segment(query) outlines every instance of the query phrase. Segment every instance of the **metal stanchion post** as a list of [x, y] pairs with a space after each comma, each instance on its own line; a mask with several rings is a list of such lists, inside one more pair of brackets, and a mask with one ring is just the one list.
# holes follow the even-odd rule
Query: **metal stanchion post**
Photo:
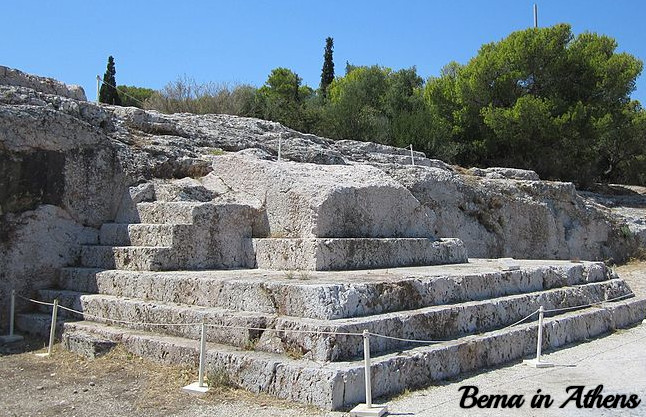
[[37, 356], [46, 357], [51, 356], [54, 342], [57, 323], [58, 299], [55, 299], [53, 303], [52, 317], [51, 321], [50, 330], [49, 343], [47, 352], [45, 353], [36, 354]]
[[101, 79], [99, 75], [96, 76], [97, 84], [97, 90], [96, 103], [98, 104], [100, 101], [100, 87]]
[[380, 417], [387, 413], [387, 406], [383, 405], [372, 405], [372, 393], [371, 370], [370, 347], [370, 335], [367, 329], [363, 331], [364, 355], [364, 369], [365, 391], [365, 399], [366, 403], [357, 405], [350, 413], [350, 417]]
[[543, 332], [544, 311], [544, 307], [541, 305], [539, 309], [538, 329], [537, 340], [537, 349], [536, 358], [533, 360], [528, 360], [524, 361], [527, 365], [532, 366], [538, 368], [542, 368], [553, 367], [554, 364], [546, 362], [541, 361], [542, 350]]
[[364, 371], [365, 381], [365, 399], [367, 407], [370, 408], [372, 407], [371, 379], [371, 370], [370, 351], [369, 334], [367, 330], [364, 330], [363, 334], [364, 350], [364, 359], [365, 367]]
[[413, 166], [415, 165], [414, 161], [413, 146], [414, 145], [410, 144], [411, 163], [412, 167]]
[[10, 299], [9, 324], [9, 334], [4, 336], [0, 336], [0, 343], [10, 343], [23, 340], [22, 336], [14, 334], [15, 316], [15, 289], [12, 289]]
[[207, 327], [204, 321], [201, 324], [200, 349], [199, 358], [199, 362], [198, 381], [190, 384], [182, 388], [183, 390], [192, 394], [200, 395], [205, 393], [209, 390], [208, 386], [204, 382], [204, 376], [206, 356], [206, 347]]
[[204, 322], [202, 322], [201, 327], [200, 355], [199, 364], [199, 368], [198, 383], [200, 388], [205, 386], [204, 383], [205, 354], [206, 348], [206, 326]]
[[540, 359], [542, 351], [543, 328], [544, 312], [544, 308], [541, 304], [539, 310], [538, 331], [536, 361], [540, 363]]

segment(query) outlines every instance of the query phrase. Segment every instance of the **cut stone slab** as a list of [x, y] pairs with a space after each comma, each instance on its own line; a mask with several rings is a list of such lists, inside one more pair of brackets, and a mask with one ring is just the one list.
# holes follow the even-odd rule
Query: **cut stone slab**
[[110, 352], [117, 344], [117, 343], [92, 333], [80, 331], [73, 332], [63, 332], [62, 342], [65, 349], [72, 351], [87, 358], [92, 359], [102, 356]]
[[106, 223], [101, 226], [99, 240], [101, 245], [110, 246], [173, 246], [176, 236], [181, 237], [189, 235], [193, 227], [192, 225], [170, 224], [134, 224], [112, 223]]
[[214, 158], [213, 171], [207, 177], [218, 178], [234, 191], [246, 193], [264, 202], [270, 236], [302, 238], [325, 237], [426, 237], [433, 236], [433, 230], [420, 202], [405, 188], [381, 170], [370, 165], [321, 165], [305, 163], [275, 162], [245, 157], [240, 155], [231, 154]]
[[[48, 289], [38, 290], [38, 300], [51, 303], [57, 298], [59, 302], [59, 306], [57, 316], [61, 318], [70, 318], [78, 319], [82, 318], [79, 314], [65, 309], [68, 308], [77, 311], [82, 311], [81, 297], [87, 293], [68, 290]], [[38, 311], [51, 314], [52, 306], [48, 305], [38, 305]]]
[[[15, 327], [23, 333], [45, 338], [49, 338], [50, 333], [52, 316], [50, 311], [50, 314], [36, 313], [22, 313], [16, 315], [16, 320]], [[62, 318], [57, 318], [57, 322], [55, 330], [56, 337], [58, 337], [62, 334], [63, 324], [67, 319]]]
[[266, 269], [289, 270], [346, 270], [369, 269], [461, 263], [469, 262], [464, 244], [459, 239], [391, 238], [319, 238], [301, 239], [269, 238], [267, 239], [254, 239], [254, 248], [256, 255], [256, 263], [259, 268]]
[[141, 202], [136, 205], [137, 217], [130, 222], [134, 223], [165, 224], [193, 224], [194, 211], [196, 208], [208, 204], [201, 202], [168, 202], [156, 201], [154, 202]]
[[93, 293], [103, 292], [101, 290], [102, 284], [99, 284], [98, 274], [107, 270], [98, 268], [74, 267], [60, 268], [57, 284], [59, 288], [80, 292]]
[[125, 246], [81, 246], [81, 262], [84, 267], [100, 268], [105, 269], [136, 270], [170, 270], [177, 269], [179, 262], [175, 257], [175, 253], [172, 247]]
[[14, 334], [12, 335], [4, 335], [0, 336], [0, 344], [9, 344], [18, 342], [24, 340], [23, 336], [18, 334]]
[[362, 339], [347, 334], [360, 334], [364, 329], [375, 335], [382, 335], [387, 337], [375, 336], [370, 345], [372, 354], [411, 348], [410, 342], [390, 338], [419, 340], [444, 341], [506, 327], [526, 318], [525, 322], [536, 321], [537, 315], [531, 316], [542, 304], [547, 310], [561, 308], [573, 308], [601, 303], [605, 300], [622, 296], [631, 297], [632, 293], [623, 280], [614, 280], [609, 282], [589, 284], [578, 287], [569, 287], [533, 293], [509, 296], [494, 299], [431, 307], [415, 310], [390, 313], [365, 317], [329, 321], [300, 319], [282, 316], [272, 322], [272, 327], [280, 332], [264, 331], [257, 345], [261, 349], [265, 346], [287, 346], [291, 350], [303, 352], [306, 357], [321, 361], [341, 361], [361, 357], [363, 350]]
[[233, 311], [213, 307], [209, 308], [175, 303], [164, 303], [147, 300], [93, 294], [81, 296], [82, 310], [90, 320], [110, 324], [114, 324], [135, 329], [151, 331], [175, 336], [199, 339], [201, 334], [201, 322], [206, 321], [208, 325], [207, 332], [207, 340], [242, 347], [250, 347], [257, 341], [264, 330], [269, 327], [273, 317], [260, 313]]

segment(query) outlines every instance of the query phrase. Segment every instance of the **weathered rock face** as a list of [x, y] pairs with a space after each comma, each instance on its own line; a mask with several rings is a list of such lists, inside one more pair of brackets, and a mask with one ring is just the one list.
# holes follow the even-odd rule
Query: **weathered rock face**
[[[70, 217], [69, 213], [59, 207], [47, 204], [19, 214], [8, 213], [0, 217], [0, 296], [5, 301], [12, 288], [19, 294], [28, 294], [31, 289], [49, 287], [61, 266], [75, 263], [79, 256], [79, 248], [81, 244], [92, 244], [98, 241], [98, 233], [96, 229], [83, 226]], [[7, 323], [5, 307], [1, 314], [3, 324]]]
[[384, 169], [394, 178], [407, 187], [426, 208], [434, 224], [433, 234], [442, 237], [457, 237], [464, 241], [471, 257], [509, 257], [533, 259], [621, 259], [627, 252], [632, 242], [623, 241], [618, 232], [618, 227], [600, 207], [579, 196], [571, 183], [537, 181], [525, 171], [515, 172], [506, 171], [505, 177], [513, 176], [521, 179], [500, 179], [497, 172], [494, 180], [487, 175], [477, 176], [433, 168], [388, 166]]
[[49, 78], [40, 77], [24, 73], [18, 70], [2, 66], [0, 66], [0, 85], [11, 86], [24, 87], [49, 94], [55, 95], [78, 100], [87, 101], [83, 88], [76, 85], [67, 85], [56, 80]]

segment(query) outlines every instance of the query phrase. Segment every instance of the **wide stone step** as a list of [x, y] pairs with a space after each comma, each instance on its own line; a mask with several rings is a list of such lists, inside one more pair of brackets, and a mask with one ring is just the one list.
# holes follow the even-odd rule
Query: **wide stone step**
[[[479, 333], [511, 325], [536, 311], [541, 305], [548, 310], [582, 306], [632, 294], [622, 279], [605, 282], [505, 297], [489, 300], [442, 306], [357, 318], [328, 321], [234, 311], [224, 309], [192, 306], [181, 304], [145, 301], [140, 299], [98, 295], [77, 295], [82, 306], [75, 308], [91, 315], [90, 319], [100, 321], [122, 321], [132, 328], [157, 331], [176, 336], [192, 338], [199, 337], [199, 324], [204, 320], [210, 325], [207, 334], [208, 340], [220, 343], [252, 347], [256, 349], [289, 354], [294, 352], [321, 361], [340, 361], [360, 356], [363, 348], [361, 339], [348, 334], [361, 334], [363, 330], [390, 337], [419, 340], [446, 340], [470, 334]], [[373, 352], [381, 352], [406, 347], [410, 342], [384, 338], [378, 340], [371, 348]]]
[[63, 268], [60, 273], [59, 287], [72, 290], [187, 304], [327, 320], [355, 317], [491, 298], [601, 281], [616, 277], [603, 263], [592, 262], [576, 263], [565, 261], [533, 261], [519, 260], [520, 270], [503, 271], [495, 261], [473, 259], [467, 264], [360, 271], [323, 271], [291, 272], [261, 270], [203, 271], [107, 271], [85, 268]]
[[82, 266], [94, 268], [128, 270], [170, 270], [177, 269], [180, 265], [173, 255], [173, 249], [169, 247], [124, 246], [81, 246], [81, 260]]
[[[223, 345], [208, 343], [206, 355], [207, 372], [224, 373], [232, 383], [253, 392], [263, 392], [274, 396], [334, 410], [364, 402], [363, 361], [321, 363], [304, 359], [294, 359], [279, 355], [238, 349]], [[537, 326], [535, 322], [442, 343], [413, 348], [400, 352], [372, 357], [372, 397], [392, 395], [480, 369], [500, 365], [535, 354]], [[639, 322], [646, 317], [646, 300], [632, 299], [565, 314], [545, 320], [543, 346], [544, 350], [595, 337]], [[199, 341], [89, 322], [65, 323], [65, 333], [79, 331], [96, 334], [99, 338], [117, 341], [133, 354], [164, 363], [197, 366], [199, 351]], [[371, 336], [371, 344], [376, 339]]]
[[190, 233], [192, 225], [170, 224], [136, 224], [114, 223], [104, 223], [100, 230], [100, 244], [107, 246], [173, 246], [174, 241], [179, 241]]
[[186, 202], [166, 202], [156, 201], [154, 202], [146, 202], [138, 203], [136, 207], [138, 215], [138, 219], [140, 223], [158, 224], [162, 223], [177, 224], [193, 224], [194, 210], [199, 207], [208, 203]]
[[290, 270], [350, 270], [450, 264], [468, 262], [466, 248], [460, 239], [395, 238], [267, 238], [254, 240], [257, 267], [265, 269]]
[[201, 333], [201, 323], [206, 321], [210, 325], [207, 332], [207, 340], [242, 347], [252, 347], [258, 340], [264, 329], [270, 326], [272, 317], [257, 313], [246, 313], [217, 308], [210, 308], [180, 304], [152, 302], [140, 299], [109, 296], [93, 294], [80, 297], [82, 311], [90, 316], [90, 320], [104, 323], [121, 325], [135, 329], [153, 331], [170, 335], [191, 338], [199, 338]]
[[[497, 298], [489, 300], [468, 302], [459, 304], [430, 307], [416, 310], [390, 313], [366, 317], [328, 321], [305, 319], [298, 319], [282, 316], [277, 319], [273, 327], [278, 330], [284, 330], [284, 333], [266, 332], [257, 345], [262, 346], [286, 346], [293, 351], [299, 351], [317, 360], [332, 361], [340, 361], [361, 357], [363, 350], [362, 340], [349, 334], [361, 334], [364, 329], [390, 338], [380, 338], [371, 344], [371, 351], [377, 353], [403, 349], [415, 343], [408, 340], [426, 340], [443, 341], [502, 328], [513, 324], [532, 314], [542, 305], [546, 310], [576, 308], [623, 297], [627, 298], [632, 297], [631, 291], [623, 280], [618, 279], [612, 281]], [[536, 320], [539, 315], [534, 315], [526, 321]], [[308, 332], [306, 338], [302, 332]]]

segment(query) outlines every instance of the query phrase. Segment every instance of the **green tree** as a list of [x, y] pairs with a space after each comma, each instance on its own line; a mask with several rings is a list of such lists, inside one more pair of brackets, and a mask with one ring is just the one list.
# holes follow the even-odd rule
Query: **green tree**
[[287, 126], [297, 130], [308, 132], [311, 124], [306, 119], [304, 112], [305, 102], [310, 100], [314, 95], [314, 90], [307, 86], [301, 86], [302, 79], [294, 72], [286, 68], [280, 67], [272, 70], [266, 82], [258, 91], [258, 105], [261, 109], [260, 116], [265, 119], [279, 122]]
[[389, 119], [383, 109], [383, 98], [388, 89], [388, 78], [391, 73], [390, 69], [377, 66], [370, 67], [355, 67], [343, 77], [336, 78], [329, 87], [328, 93], [329, 103], [326, 108], [325, 116], [328, 120], [328, 130], [327, 135], [337, 139], [349, 139], [387, 143], [391, 140]]
[[116, 72], [114, 60], [113, 56], [109, 56], [106, 71], [103, 77], [103, 81], [99, 93], [99, 101], [103, 103], [115, 105], [121, 105], [121, 101], [116, 88], [116, 77], [115, 79]]
[[633, 149], [640, 141], [635, 132], [639, 117], [638, 107], [631, 103], [629, 98], [643, 64], [630, 54], [616, 52], [617, 42], [606, 36], [588, 33], [574, 37], [569, 25], [561, 24], [550, 28], [530, 29], [513, 33], [499, 42], [483, 45], [476, 56], [463, 66], [452, 63], [440, 77], [428, 79], [424, 94], [428, 106], [440, 115], [450, 127], [451, 138], [458, 150], [457, 159], [461, 164], [490, 165], [509, 165], [536, 170], [542, 177], [574, 181], [584, 185], [594, 181], [610, 179], [610, 175], [623, 176], [618, 171], [631, 164], [623, 149]]
[[144, 108], [145, 103], [155, 92], [155, 90], [147, 88], [132, 86], [121, 85], [117, 87], [118, 94], [122, 106], [131, 107], [135, 107]]
[[326, 44], [324, 54], [324, 61], [322, 69], [320, 87], [321, 95], [326, 98], [327, 92], [328, 87], [334, 79], [334, 73], [333, 50], [333, 38], [327, 36], [326, 40]]

